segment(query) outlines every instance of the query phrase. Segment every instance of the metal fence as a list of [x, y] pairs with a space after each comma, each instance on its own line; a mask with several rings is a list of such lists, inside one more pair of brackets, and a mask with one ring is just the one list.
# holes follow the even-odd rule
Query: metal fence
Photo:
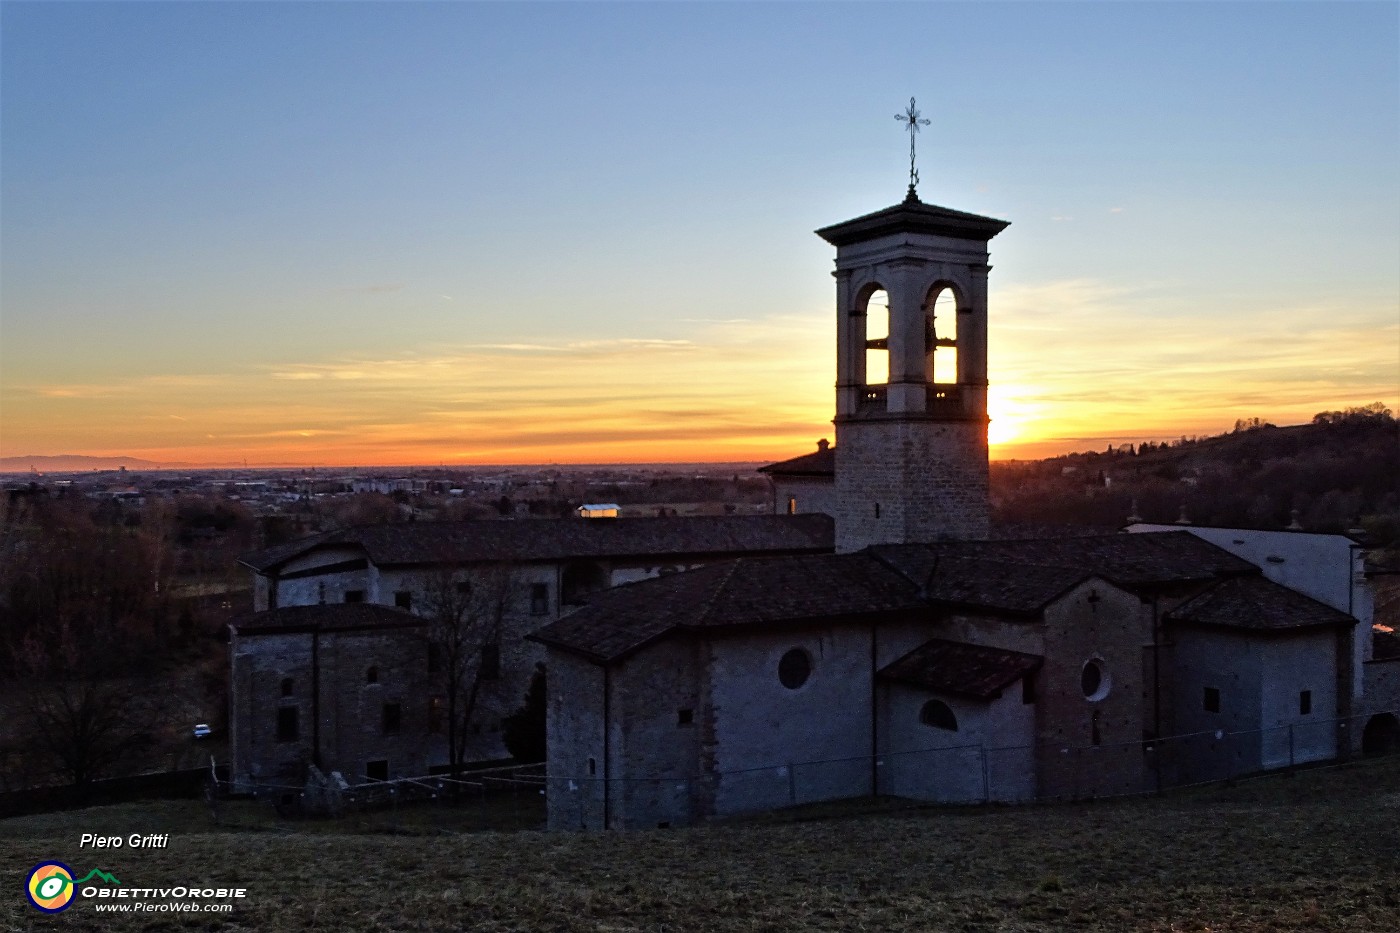
[[[412, 806], [429, 814], [419, 820], [433, 826], [436, 811], [456, 830], [541, 828], [568, 829], [630, 828], [687, 825], [707, 819], [861, 797], [891, 797], [943, 805], [1085, 800], [1156, 793], [1165, 790], [1227, 781], [1352, 757], [1363, 749], [1362, 732], [1379, 718], [1400, 719], [1400, 713], [1382, 712], [1250, 730], [1215, 730], [1140, 741], [1091, 745], [1046, 744], [1017, 746], [959, 745], [771, 765], [690, 775], [609, 778], [547, 773], [544, 764], [499, 767], [448, 775], [427, 775], [347, 785], [316, 775], [303, 785], [265, 783], [243, 788], [285, 817], [344, 817], [354, 814], [387, 813], [392, 826], [401, 808]], [[211, 783], [211, 805], [217, 818], [217, 801], [233, 788], [225, 780]], [[1399, 733], [1385, 744], [1394, 750], [1400, 743]]]
[[545, 764], [537, 763], [464, 771], [455, 776], [448, 774], [431, 774], [384, 780], [365, 779], [355, 785], [314, 771], [303, 784], [264, 782], [234, 784], [226, 780], [213, 779], [207, 784], [206, 801], [216, 822], [223, 817], [222, 805], [231, 799], [249, 799], [269, 806], [281, 818], [339, 818], [370, 814], [384, 815], [392, 828], [402, 807], [427, 812], [427, 825], [434, 823], [433, 810], [452, 811], [440, 828], [454, 830], [540, 828], [544, 818]]
[[1006, 747], [971, 744], [811, 761], [787, 762], [754, 768], [675, 777], [585, 777], [551, 774], [546, 777], [550, 828], [588, 829], [685, 825], [712, 817], [743, 814], [840, 799], [881, 796], [944, 804], [1017, 803], [1084, 800], [1156, 793], [1168, 789], [1235, 780], [1275, 771], [1354, 757], [1362, 751], [1361, 731], [1377, 716], [1397, 716], [1392, 711], [1249, 730], [1217, 730], [1132, 742], [1091, 745], [1046, 744]]

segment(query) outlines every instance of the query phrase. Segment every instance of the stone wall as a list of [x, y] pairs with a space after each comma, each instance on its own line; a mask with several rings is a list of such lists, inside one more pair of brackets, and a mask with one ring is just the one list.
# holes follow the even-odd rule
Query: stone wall
[[[1149, 684], [1144, 682], [1143, 648], [1152, 642], [1151, 608], [1137, 597], [1102, 580], [1091, 577], [1044, 609], [1044, 664], [1035, 677], [1038, 793], [1042, 797], [1082, 798], [1144, 791], [1148, 772], [1142, 745], [1144, 732], [1152, 726]], [[1087, 694], [1094, 678], [1085, 679], [1088, 666], [1097, 667], [1097, 689]]]
[[[864, 795], [872, 792], [871, 758], [873, 725], [870, 630], [853, 624], [799, 628], [781, 632], [745, 633], [744, 637], [711, 639], [708, 676], [714, 737], [712, 766], [717, 775], [713, 811], [718, 815], [770, 809], [791, 804]], [[787, 687], [780, 681], [779, 668], [783, 657], [794, 649], [807, 655], [811, 673], [798, 687]]]
[[837, 552], [851, 552], [872, 544], [986, 538], [988, 527], [987, 423], [971, 421], [882, 420], [857, 421], [843, 420], [837, 423], [835, 524]]
[[606, 762], [604, 751], [604, 668], [564, 652], [552, 651], [549, 656], [547, 715], [548, 780], [546, 790], [548, 828], [552, 830], [599, 830], [604, 828], [603, 779]]
[[773, 477], [773, 515], [821, 513], [835, 516], [837, 509], [837, 493], [834, 479], [818, 477]]
[[[430, 729], [428, 696], [424, 688], [426, 652], [419, 632], [397, 628], [339, 632], [239, 635], [231, 642], [231, 740], [232, 776], [236, 784], [301, 785], [307, 764], [317, 763], [323, 772], [340, 771], [351, 784], [364, 781], [369, 761], [383, 761], [389, 778], [427, 774], [431, 751], [442, 739]], [[284, 709], [295, 710], [295, 738], [279, 738], [279, 716]], [[385, 704], [398, 705], [397, 728], [385, 714]]]
[[[962, 803], [990, 800], [1010, 802], [1034, 798], [1036, 786], [1034, 767], [1035, 706], [1024, 702], [1019, 680], [997, 698], [987, 701], [938, 694], [903, 684], [883, 684], [880, 693], [880, 793], [928, 801]], [[920, 713], [931, 699], [945, 704], [955, 716], [956, 731], [922, 722]]]
[[615, 731], [615, 755], [610, 763], [610, 823], [615, 829], [687, 825], [704, 814], [705, 780], [700, 765], [700, 748], [712, 725], [713, 707], [702, 706], [699, 680], [698, 643], [690, 639], [669, 638], [625, 660], [612, 669], [610, 709]]

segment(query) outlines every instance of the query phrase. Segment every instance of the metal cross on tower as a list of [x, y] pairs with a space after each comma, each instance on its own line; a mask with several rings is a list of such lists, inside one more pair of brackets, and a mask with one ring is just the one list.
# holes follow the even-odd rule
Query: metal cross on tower
[[904, 114], [896, 114], [895, 119], [904, 123], [910, 134], [910, 180], [908, 196], [911, 200], [917, 197], [915, 191], [919, 178], [915, 165], [915, 140], [921, 125], [931, 125], [931, 119], [921, 119], [920, 111], [916, 109], [915, 98], [911, 96], [909, 104]]

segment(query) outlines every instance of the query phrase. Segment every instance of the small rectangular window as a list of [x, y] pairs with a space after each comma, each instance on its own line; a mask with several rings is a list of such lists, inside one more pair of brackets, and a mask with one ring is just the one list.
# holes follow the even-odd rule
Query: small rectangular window
[[788, 497], [787, 502], [787, 514], [792, 515], [797, 514], [797, 502], [796, 497]]
[[537, 583], [531, 584], [530, 595], [530, 614], [535, 615], [543, 615], [549, 613], [549, 588], [547, 584]]
[[500, 643], [489, 643], [481, 646], [480, 679], [488, 681], [492, 681], [500, 679]]
[[365, 600], [365, 590], [347, 590], [344, 594], [344, 603], [363, 603]]
[[456, 582], [455, 587], [457, 594], [464, 596], [469, 596], [473, 590], [470, 582]]
[[680, 709], [678, 712], [678, 726], [685, 726], [693, 723], [693, 709]]
[[277, 729], [276, 736], [278, 742], [290, 742], [298, 740], [299, 734], [298, 709], [294, 707], [279, 707], [277, 714]]
[[1305, 690], [1300, 692], [1299, 699], [1299, 711], [1300, 715], [1309, 715], [1312, 711], [1312, 698], [1310, 690]]
[[1204, 711], [1214, 713], [1220, 712], [1220, 693], [1218, 688], [1209, 687], [1205, 687], [1203, 693], [1203, 707]]
[[365, 775], [368, 780], [377, 781], [387, 781], [389, 775], [388, 764], [388, 760], [367, 761]]
[[1022, 679], [1022, 700], [1023, 704], [1032, 704], [1036, 702], [1036, 689], [1035, 674], [1032, 672], [1024, 675]]
[[396, 591], [394, 595], [394, 605], [398, 608], [406, 610], [411, 610], [412, 606], [412, 593], [409, 591]]
[[383, 734], [388, 735], [396, 735], [400, 732], [402, 716], [401, 703], [384, 703], [382, 711], [382, 718]]

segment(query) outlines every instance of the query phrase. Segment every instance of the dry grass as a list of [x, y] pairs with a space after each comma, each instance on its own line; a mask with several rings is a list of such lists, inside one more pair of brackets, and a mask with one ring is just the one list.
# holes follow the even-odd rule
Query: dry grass
[[[0, 822], [0, 918], [0, 929], [344, 931], [967, 931], [1400, 931], [1400, 757], [1160, 798], [1053, 807], [959, 809], [826, 807], [777, 819], [631, 834], [453, 833], [450, 807], [425, 820], [326, 832], [326, 824], [269, 825], [264, 819], [215, 829], [195, 803], [136, 805]], [[100, 914], [82, 902], [55, 919], [41, 916], [26, 905], [19, 888], [29, 866], [51, 856], [84, 870], [99, 864], [129, 884], [238, 883], [250, 889], [246, 904], [230, 915]], [[102, 854], [76, 848], [79, 832], [174, 832], [170, 849]]]

